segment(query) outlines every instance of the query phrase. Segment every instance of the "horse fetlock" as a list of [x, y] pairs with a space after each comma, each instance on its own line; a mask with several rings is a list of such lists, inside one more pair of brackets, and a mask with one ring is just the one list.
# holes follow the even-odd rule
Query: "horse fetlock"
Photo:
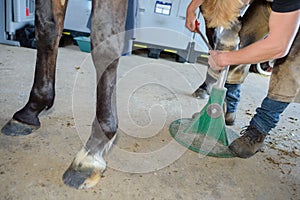
[[112, 128], [114, 129], [104, 130], [104, 132], [105, 136], [110, 140], [114, 140], [115, 136], [116, 136], [117, 128]]
[[32, 109], [29, 103], [25, 105], [25, 107], [18, 111], [13, 115], [13, 119], [21, 123], [26, 124], [31, 126], [40, 127], [41, 124], [39, 119], [38, 116], [39, 112], [32, 110]]
[[106, 167], [106, 163], [100, 154], [96, 155], [90, 155], [86, 148], [83, 148], [82, 150], [78, 152], [72, 164], [79, 169], [84, 168], [82, 169], [89, 168], [93, 168], [98, 169], [102, 172], [104, 171]]
[[[52, 107], [54, 102], [55, 94], [54, 90], [52, 86], [48, 86], [41, 89], [33, 89], [30, 95], [30, 101], [32, 104], [32, 108], [35, 109], [39, 110], [42, 106], [42, 111], [45, 107], [46, 108], [48, 109]], [[51, 85], [50, 83], [49, 85]]]

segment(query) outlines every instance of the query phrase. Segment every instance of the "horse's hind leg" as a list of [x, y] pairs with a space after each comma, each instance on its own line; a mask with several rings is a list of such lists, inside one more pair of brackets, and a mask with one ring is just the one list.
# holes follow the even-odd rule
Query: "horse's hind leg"
[[2, 132], [7, 135], [24, 135], [29, 134], [34, 130], [40, 127], [40, 122], [38, 116], [41, 111], [45, 109], [49, 109], [53, 105], [55, 93], [55, 75], [56, 61], [59, 41], [63, 27], [63, 22], [66, 9], [67, 1], [45, 0], [36, 0], [35, 5], [35, 28], [37, 43], [37, 53], [34, 82], [30, 94], [29, 100], [23, 108], [14, 114], [12, 119], [2, 128]]
[[239, 47], [243, 48], [263, 38], [268, 34], [269, 30], [268, 24], [270, 13], [270, 5], [268, 2], [264, 1], [254, 1], [250, 6], [245, 14], [241, 20], [242, 22], [242, 28], [240, 32], [240, 36], [241, 40]]
[[91, 35], [92, 47], [92, 57], [97, 73], [97, 95], [96, 116], [94, 120], [90, 137], [85, 146], [77, 155], [70, 166], [64, 174], [63, 179], [64, 183], [72, 187], [83, 189], [94, 186], [100, 180], [100, 174], [106, 169], [106, 163], [102, 156], [110, 147], [116, 136], [117, 126], [116, 99], [116, 72], [119, 58], [123, 47], [124, 33], [127, 5], [127, 1], [121, 0], [108, 1], [104, 0], [97, 1], [93, 1], [92, 24], [92, 31]]

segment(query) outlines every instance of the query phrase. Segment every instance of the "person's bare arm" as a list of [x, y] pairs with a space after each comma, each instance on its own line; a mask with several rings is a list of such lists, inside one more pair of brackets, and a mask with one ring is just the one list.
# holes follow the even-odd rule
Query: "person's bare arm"
[[228, 52], [214, 51], [210, 51], [209, 63], [212, 68], [216, 70], [219, 70], [228, 65], [248, 64], [261, 62], [273, 59], [284, 57], [288, 53], [290, 48], [299, 28], [300, 18], [300, 10], [286, 13], [271, 12], [269, 23], [269, 35], [264, 39], [256, 42], [242, 49], [235, 51]]
[[186, 15], [186, 21], [185, 25], [190, 31], [194, 32], [196, 27], [195, 28], [196, 15], [196, 11], [198, 7], [199, 9], [199, 6], [205, 1], [203, 0], [192, 0], [187, 8]]

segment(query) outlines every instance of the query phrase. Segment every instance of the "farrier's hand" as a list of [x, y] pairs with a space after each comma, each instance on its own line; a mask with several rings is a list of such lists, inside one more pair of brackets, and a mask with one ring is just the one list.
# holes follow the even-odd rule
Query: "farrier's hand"
[[186, 21], [185, 25], [190, 31], [195, 32], [196, 32], [196, 28], [195, 24], [196, 20], [196, 12], [200, 5], [201, 6], [205, 0], [191, 0], [191, 1], [188, 7], [187, 6], [186, 15]]
[[225, 67], [222, 63], [221, 57], [222, 53], [225, 53], [221, 51], [216, 51], [212, 50], [214, 51], [209, 51], [208, 63], [210, 67], [214, 70], [221, 70], [225, 68]]

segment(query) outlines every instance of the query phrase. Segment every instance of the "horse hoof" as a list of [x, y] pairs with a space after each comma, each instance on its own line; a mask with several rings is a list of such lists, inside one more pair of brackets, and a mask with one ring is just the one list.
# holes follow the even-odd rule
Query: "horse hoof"
[[102, 157], [97, 158], [91, 155], [89, 155], [87, 151], [83, 148], [77, 155], [76, 157], [70, 166], [63, 175], [62, 179], [65, 184], [71, 187], [78, 189], [86, 189], [92, 187], [98, 183], [100, 179], [102, 173], [105, 169], [106, 168], [106, 164]]
[[2, 133], [9, 136], [15, 136], [26, 135], [30, 134], [35, 130], [36, 130], [41, 126], [36, 126], [25, 124], [13, 119], [11, 119], [1, 130]]
[[192, 119], [194, 119], [198, 117], [199, 117], [200, 113], [201, 112], [197, 112], [192, 115]]
[[101, 177], [100, 172], [98, 172], [92, 168], [83, 169], [77, 170], [72, 167], [72, 164], [66, 171], [63, 176], [63, 182], [67, 185], [74, 188], [79, 189], [86, 189], [92, 187], [98, 183]]

